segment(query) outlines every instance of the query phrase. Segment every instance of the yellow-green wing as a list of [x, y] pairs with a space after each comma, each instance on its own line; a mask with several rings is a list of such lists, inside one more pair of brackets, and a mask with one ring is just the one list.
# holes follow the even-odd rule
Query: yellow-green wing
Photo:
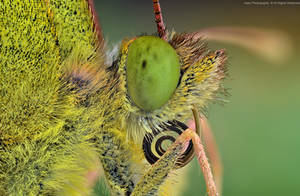
[[[78, 34], [75, 30], [79, 25], [71, 27], [67, 30], [68, 24], [72, 24], [73, 17], [65, 16], [65, 24], [59, 23], [59, 17], [54, 17], [57, 10], [50, 8], [58, 2], [72, 3], [72, 1], [16, 0], [0, 0], [0, 7], [0, 195], [66, 195], [87, 194], [84, 184], [84, 177], [86, 170], [86, 157], [79, 157], [88, 153], [88, 148], [84, 143], [80, 135], [84, 135], [78, 130], [74, 131], [72, 124], [81, 114], [81, 110], [75, 107], [75, 98], [67, 88], [68, 84], [63, 79], [63, 62], [72, 51], [76, 44], [83, 45], [91, 49], [95, 41], [92, 28], [92, 20], [84, 27], [88, 33]], [[76, 1], [79, 7], [86, 11], [79, 15], [87, 20], [90, 16], [86, 1]], [[86, 153], [82, 153], [83, 149], [87, 149]]]
[[30, 156], [34, 153], [37, 153], [33, 144], [29, 142], [37, 137], [51, 128], [57, 132], [56, 125], [60, 123], [59, 117], [56, 121], [52, 119], [62, 114], [57, 103], [59, 98], [61, 98], [58, 92], [61, 86], [59, 82], [60, 73], [59, 64], [60, 60], [55, 31], [51, 21], [51, 14], [44, 1], [14, 0], [5, 0], [0, 2], [0, 18], [1, 22], [0, 43], [0, 144], [0, 195], [14, 194], [12, 195], [39, 194], [38, 185], [43, 179], [43, 175], [34, 174], [34, 167], [40, 166], [31, 159], [41, 160], [41, 156]]
[[76, 54], [81, 52], [85, 53], [88, 51], [94, 51], [102, 41], [97, 39], [97, 33], [101, 33], [95, 30], [95, 21], [94, 23], [95, 16], [91, 13], [91, 9], [89, 2], [86, 0], [50, 0], [49, 3], [54, 16], [54, 22], [57, 32], [61, 54], [63, 59], [68, 58], [71, 54], [73, 57], [74, 50], [80, 50], [75, 52]]
[[38, 133], [42, 130], [53, 125], [53, 116], [60, 116], [61, 109], [55, 103], [61, 98], [58, 91], [61, 86], [59, 79], [61, 75], [59, 61], [60, 63], [59, 50], [55, 30], [52, 21], [51, 13], [44, 1], [14, 0], [3, 0], [0, 5], [0, 18], [1, 22], [0, 41], [0, 120], [1, 124], [0, 129], [1, 134], [0, 143], [8, 144], [21, 141], [25, 138]]

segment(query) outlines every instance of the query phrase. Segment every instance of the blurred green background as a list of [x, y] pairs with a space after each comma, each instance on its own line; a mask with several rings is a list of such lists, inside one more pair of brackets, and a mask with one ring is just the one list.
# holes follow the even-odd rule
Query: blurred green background
[[[165, 21], [169, 29], [174, 29], [178, 32], [190, 32], [209, 27], [220, 26], [235, 26], [269, 28], [281, 30], [289, 34], [293, 48], [289, 57], [282, 63], [272, 63], [243, 48], [234, 45], [211, 41], [208, 45], [212, 48], [226, 48], [229, 57], [228, 61], [230, 78], [226, 80], [226, 87], [230, 88], [229, 103], [224, 106], [211, 105], [208, 116], [220, 150], [224, 166], [224, 178], [223, 195], [227, 196], [244, 195], [242, 196], [265, 195], [279, 196], [286, 195], [300, 195], [300, 122], [299, 118], [300, 114], [300, 35], [300, 5], [275, 5], [271, 6], [247, 5], [242, 1], [233, 1], [221, 2], [217, 1], [167, 0], [160, 0]], [[126, 37], [130, 37], [142, 33], [152, 33], [156, 31], [152, 8], [152, 2], [148, 0], [125, 0], [100, 1], [96, 0], [96, 5], [105, 38], [111, 46]], [[187, 187], [182, 195], [196, 196], [205, 195], [205, 187], [199, 167], [194, 159]]]

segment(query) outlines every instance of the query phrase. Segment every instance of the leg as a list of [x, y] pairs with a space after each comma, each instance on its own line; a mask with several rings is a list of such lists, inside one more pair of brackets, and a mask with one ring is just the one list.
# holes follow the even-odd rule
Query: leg
[[202, 116], [200, 118], [200, 123], [202, 130], [203, 136], [203, 140], [207, 149], [207, 153], [210, 160], [212, 166], [212, 170], [215, 177], [215, 180], [218, 192], [221, 193], [222, 191], [223, 168], [223, 167], [220, 154], [213, 134], [208, 121], [206, 117]]
[[209, 196], [217, 196], [219, 195], [216, 188], [211, 169], [206, 156], [203, 145], [202, 145], [200, 137], [196, 133], [196, 132], [190, 129], [186, 129], [184, 133], [179, 136], [175, 142], [160, 159], [161, 160], [157, 161], [141, 179], [137, 184], [133, 191], [132, 195], [152, 195], [156, 193], [159, 187], [164, 181], [172, 169], [174, 169], [176, 161], [181, 154], [185, 149], [186, 144], [192, 139], [194, 145], [194, 149], [199, 163], [201, 167], [206, 182], [207, 190]]
[[157, 195], [157, 193], [160, 187], [163, 183], [167, 177], [171, 170], [175, 168], [176, 161], [177, 159], [180, 155], [182, 151], [184, 151], [183, 145], [178, 144], [174, 145], [174, 143], [157, 162], [153, 165], [151, 167], [140, 180], [135, 187], [131, 196]]
[[[202, 137], [207, 150], [207, 154], [209, 158], [211, 163], [212, 169], [214, 175], [217, 188], [219, 193], [223, 192], [222, 191], [223, 168], [223, 167], [220, 154], [213, 134], [208, 121], [206, 117], [202, 115], [199, 115], [199, 113], [194, 114], [198, 116], [199, 116], [198, 122], [199, 125], [198, 130], [200, 126], [201, 128]], [[188, 123], [188, 125], [191, 129], [196, 130], [196, 124], [194, 120]]]
[[113, 193], [117, 195], [130, 195], [134, 187], [134, 178], [135, 174], [132, 166], [134, 161], [132, 158], [132, 150], [126, 142], [126, 138], [122, 135], [120, 131], [113, 129], [105, 131], [101, 131], [101, 135], [100, 133], [97, 137], [98, 138], [94, 138], [96, 146], [105, 175], [106, 179], [108, 183], [112, 189]]

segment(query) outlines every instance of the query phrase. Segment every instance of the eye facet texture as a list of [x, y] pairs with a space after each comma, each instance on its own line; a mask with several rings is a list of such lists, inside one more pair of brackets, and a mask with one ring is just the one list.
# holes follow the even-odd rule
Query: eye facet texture
[[164, 105], [171, 97], [178, 83], [180, 75], [180, 67], [179, 58], [176, 52], [169, 43], [155, 36], [141, 36], [132, 42], [129, 48], [127, 60], [127, 84], [129, 95], [134, 103], [143, 110], [150, 111], [157, 109]]

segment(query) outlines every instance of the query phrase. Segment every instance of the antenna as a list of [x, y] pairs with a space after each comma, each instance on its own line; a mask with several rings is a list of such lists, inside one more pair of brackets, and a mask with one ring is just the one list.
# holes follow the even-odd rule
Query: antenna
[[159, 37], [163, 39], [163, 40], [167, 40], [166, 29], [164, 24], [160, 5], [159, 0], [151, 0], [153, 1], [153, 5], [155, 17], [155, 21], [157, 25], [157, 31], [159, 35]]

